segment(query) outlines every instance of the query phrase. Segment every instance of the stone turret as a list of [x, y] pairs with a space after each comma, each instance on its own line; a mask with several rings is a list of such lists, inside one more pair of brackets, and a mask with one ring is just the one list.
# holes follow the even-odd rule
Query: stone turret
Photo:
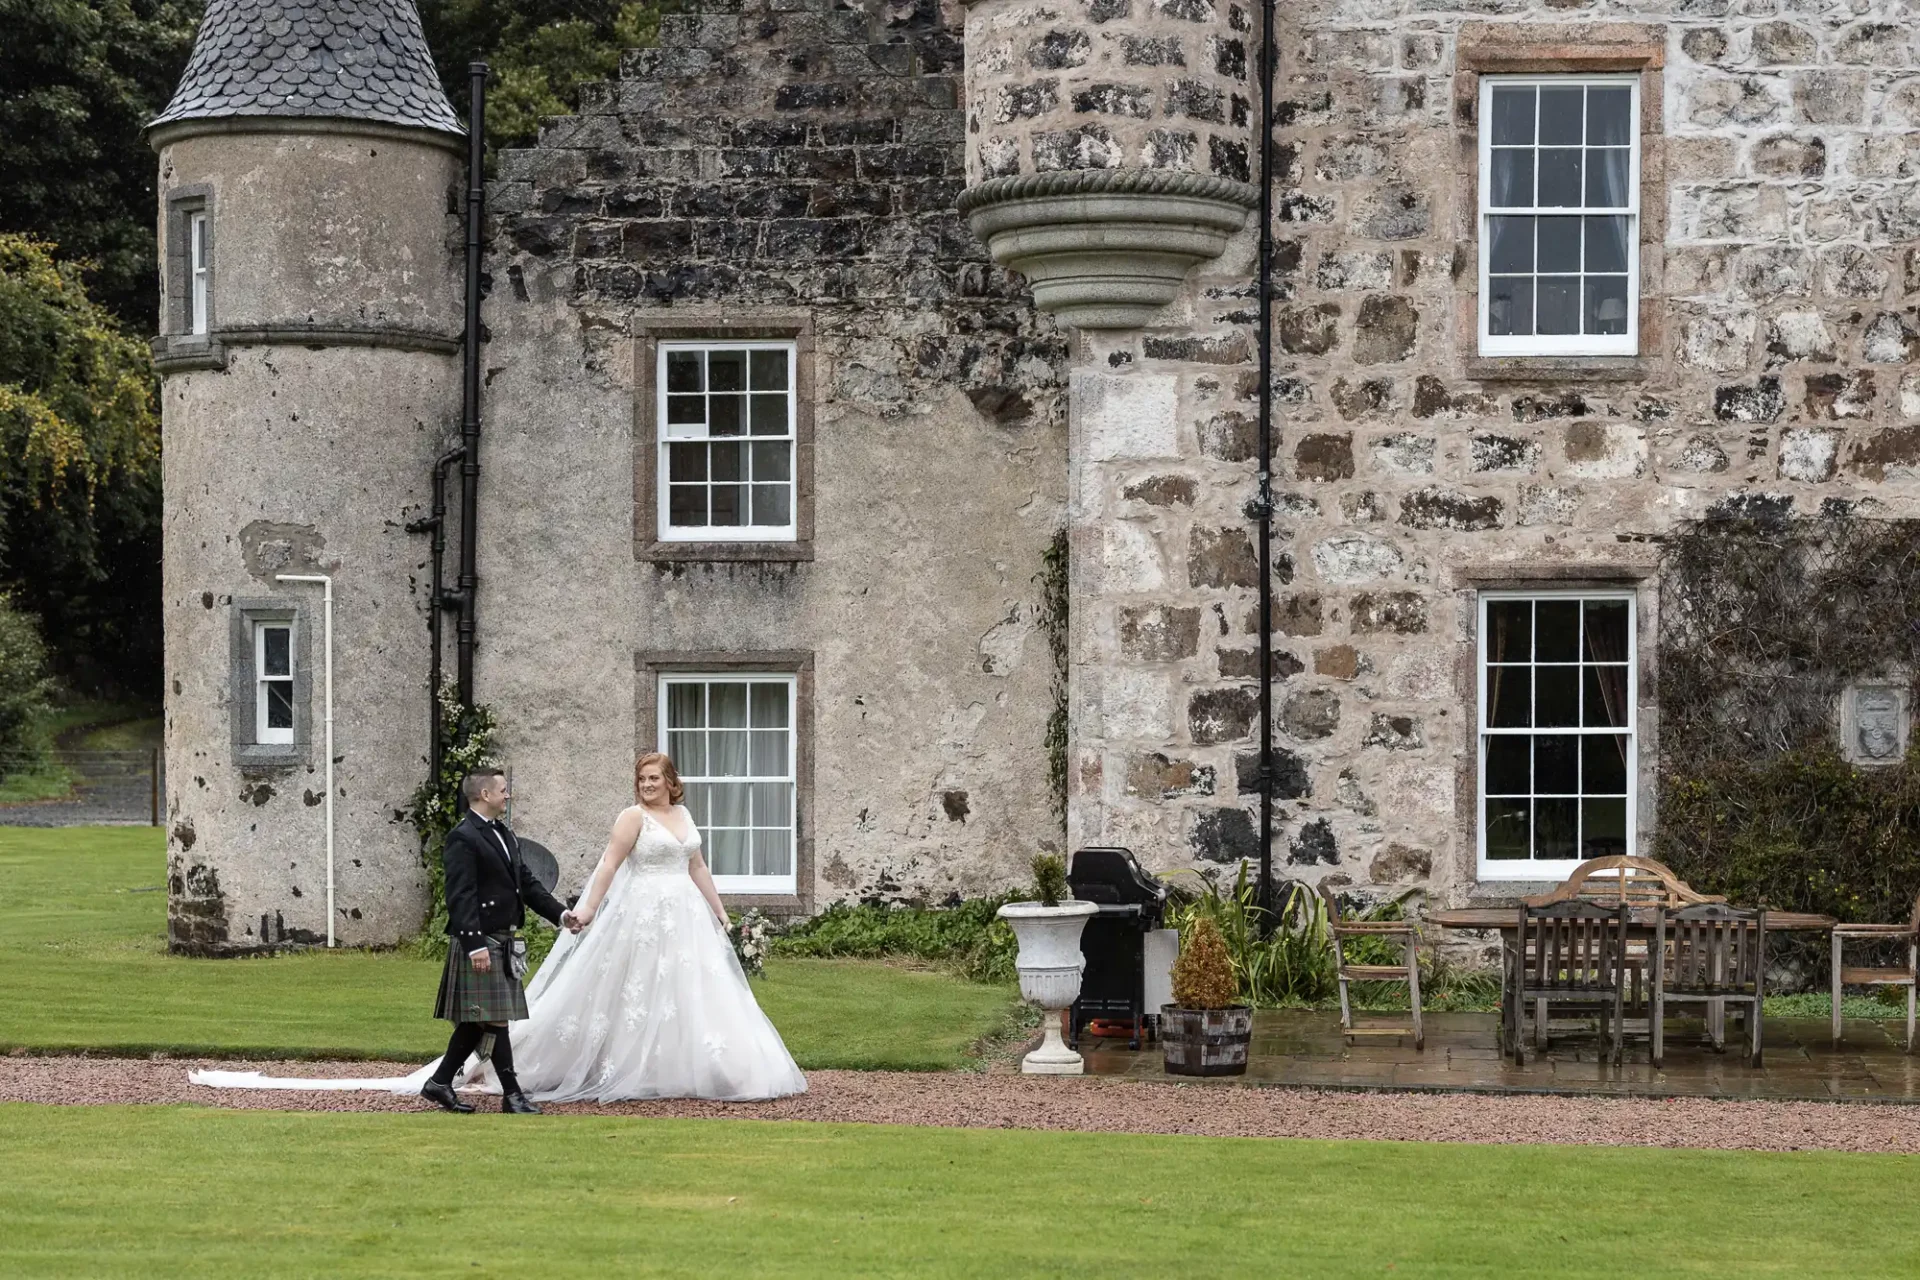
[[158, 156], [163, 309], [154, 354], [162, 374], [165, 471], [164, 567], [170, 946], [211, 955], [322, 941], [328, 935], [321, 586], [280, 575], [331, 575], [335, 593], [335, 934], [342, 943], [391, 943], [418, 925], [426, 891], [414, 836], [397, 816], [423, 772], [427, 727], [424, 543], [404, 530], [426, 503], [430, 466], [458, 419], [460, 311], [456, 218], [465, 134], [441, 89], [411, 0], [211, 0], [177, 93], [148, 131]]
[[1027, 276], [1036, 304], [1075, 328], [1069, 414], [1069, 845], [1129, 844], [1158, 866], [1178, 863], [1185, 848], [1223, 861], [1258, 852], [1244, 809], [1214, 798], [1219, 781], [1236, 776], [1236, 746], [1245, 747], [1253, 719], [1255, 554], [1240, 507], [1253, 492], [1252, 403], [1257, 387], [1251, 326], [1256, 190], [1256, 10], [1233, 0], [978, 0], [969, 7], [965, 32], [969, 186], [959, 205], [996, 260]]

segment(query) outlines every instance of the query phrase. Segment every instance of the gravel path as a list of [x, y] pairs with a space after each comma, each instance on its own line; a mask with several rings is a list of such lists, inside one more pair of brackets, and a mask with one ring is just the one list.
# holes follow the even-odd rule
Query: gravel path
[[[706, 1117], [1225, 1136], [1653, 1146], [1783, 1151], [1796, 1150], [1920, 1153], [1920, 1111], [1905, 1107], [1824, 1103], [1355, 1092], [988, 1074], [819, 1071], [809, 1074], [810, 1092], [799, 1097], [749, 1105], [674, 1101], [554, 1106], [553, 1113], [680, 1117]], [[52, 1104], [187, 1103], [228, 1108], [367, 1112], [428, 1110], [419, 1099], [379, 1094], [217, 1090], [189, 1085], [186, 1072], [203, 1067], [314, 1077], [402, 1075], [410, 1064], [202, 1061], [0, 1056], [0, 1100]], [[476, 1095], [469, 1100], [488, 1107], [493, 1100]]]

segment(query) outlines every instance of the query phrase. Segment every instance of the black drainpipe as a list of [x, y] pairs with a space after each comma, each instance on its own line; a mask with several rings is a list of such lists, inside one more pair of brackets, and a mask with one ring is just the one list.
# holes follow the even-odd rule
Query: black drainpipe
[[1273, 98], [1276, 73], [1275, 0], [1263, 0], [1262, 72], [1258, 263], [1258, 468], [1256, 494], [1245, 507], [1246, 514], [1258, 523], [1260, 697], [1258, 720], [1259, 745], [1260, 855], [1259, 902], [1267, 911], [1262, 930], [1272, 929], [1273, 889], [1273, 625], [1272, 556], [1274, 498], [1272, 486], [1273, 433], [1272, 428], [1272, 183], [1274, 115]]
[[[429, 717], [431, 776], [438, 780], [444, 756], [444, 726], [440, 704], [443, 664], [444, 612], [458, 609], [457, 640], [458, 700], [471, 706], [476, 569], [475, 516], [477, 497], [480, 381], [478, 348], [482, 217], [484, 212], [484, 98], [487, 63], [470, 64], [469, 168], [465, 276], [465, 319], [461, 445], [436, 459], [431, 475], [431, 514], [406, 526], [409, 533], [431, 532]], [[447, 590], [444, 583], [448, 474], [454, 463], [463, 463], [460, 510], [461, 554], [457, 589]]]
[[466, 224], [464, 363], [461, 445], [460, 560], [456, 588], [459, 610], [456, 645], [457, 696], [463, 707], [473, 704], [473, 664], [477, 584], [477, 536], [476, 523], [479, 469], [478, 450], [481, 420], [481, 284], [484, 189], [483, 164], [487, 63], [470, 63], [469, 162]]

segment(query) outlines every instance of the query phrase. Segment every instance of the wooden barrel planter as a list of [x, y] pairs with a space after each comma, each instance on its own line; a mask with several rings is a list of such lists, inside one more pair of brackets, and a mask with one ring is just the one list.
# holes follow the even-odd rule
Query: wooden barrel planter
[[1196, 1076], [1220, 1076], [1245, 1074], [1252, 1027], [1252, 1008], [1246, 1005], [1215, 1009], [1191, 1009], [1168, 1005], [1162, 1007], [1159, 1020], [1159, 1037], [1163, 1046], [1165, 1071], [1171, 1075]]

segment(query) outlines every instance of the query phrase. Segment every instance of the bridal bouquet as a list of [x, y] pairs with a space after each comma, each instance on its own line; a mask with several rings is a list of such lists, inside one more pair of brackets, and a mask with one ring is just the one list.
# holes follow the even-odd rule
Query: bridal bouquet
[[750, 977], [760, 976], [764, 970], [764, 963], [769, 947], [770, 922], [756, 909], [750, 908], [738, 919], [729, 932], [734, 949], [744, 972]]

